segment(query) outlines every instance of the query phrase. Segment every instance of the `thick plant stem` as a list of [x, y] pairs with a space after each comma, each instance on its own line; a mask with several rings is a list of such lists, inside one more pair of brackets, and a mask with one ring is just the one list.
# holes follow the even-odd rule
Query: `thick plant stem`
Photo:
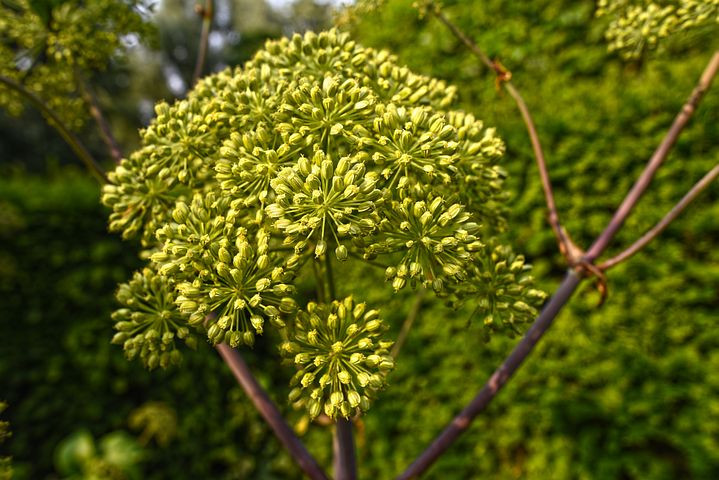
[[563, 281], [554, 294], [523, 338], [503, 363], [499, 366], [476, 396], [451, 422], [424, 452], [409, 466], [405, 472], [398, 476], [398, 480], [406, 480], [416, 478], [430, 467], [439, 456], [466, 430], [477, 415], [481, 413], [507, 382], [513, 373], [518, 369], [540, 339], [549, 328], [555, 318], [571, 297], [581, 281], [580, 276], [573, 270], [569, 270]]
[[697, 197], [713, 182], [719, 177], [719, 164], [712, 169], [698, 182], [687, 193], [658, 223], [624, 251], [602, 263], [599, 267], [602, 270], [606, 270], [626, 260], [635, 254], [643, 248], [655, 238], [674, 220], [684, 211], [693, 200]]
[[18, 92], [31, 102], [35, 107], [39, 109], [46, 118], [48, 122], [62, 137], [81, 161], [83, 162], [88, 170], [98, 181], [101, 184], [108, 183], [103, 170], [77, 136], [73, 134], [63, 122], [59, 118], [56, 113], [45, 104], [45, 102], [19, 83], [10, 78], [0, 75], [0, 82], [10, 88]]
[[[357, 474], [356, 460], [352, 421], [339, 416], [335, 423], [335, 427], [333, 439], [333, 448], [334, 458], [333, 463], [335, 480], [356, 480]], [[337, 299], [333, 271], [331, 254], [325, 253], [324, 257], [325, 265], [325, 274], [327, 287], [328, 303]]]
[[213, 0], [206, 0], [204, 7], [200, 6], [197, 7], [197, 11], [202, 17], [202, 26], [195, 68], [193, 73], [192, 82], [193, 87], [197, 82], [202, 74], [205, 63], [209, 40], [209, 35], [212, 23], [214, 6], [213, 5]]
[[351, 420], [340, 417], [336, 420], [333, 440], [334, 462], [334, 476], [335, 480], [357, 480], [357, 472], [353, 432], [353, 426]]
[[239, 353], [234, 349], [222, 343], [215, 346], [220, 355], [230, 368], [235, 377], [250, 399], [255, 407], [270, 426], [275, 434], [306, 475], [313, 480], [329, 480], [321, 468], [287, 424], [281, 414], [268, 395], [255, 378]]
[[631, 212], [649, 185], [656, 172], [668, 155], [676, 140], [694, 113], [699, 103], [710, 86], [719, 69], [719, 51], [716, 51], [707, 65], [697, 85], [677, 116], [663, 140], [650, 159], [642, 173], [622, 202], [607, 226], [585, 254], [584, 260], [591, 263], [605, 250], [614, 236]]

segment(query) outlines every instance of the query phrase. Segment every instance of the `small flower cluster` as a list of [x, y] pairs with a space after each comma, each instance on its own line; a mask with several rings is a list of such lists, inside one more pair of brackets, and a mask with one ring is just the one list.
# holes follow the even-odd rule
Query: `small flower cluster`
[[151, 268], [145, 268], [140, 272], [136, 272], [131, 280], [127, 283], [120, 285], [115, 298], [124, 306], [112, 314], [117, 332], [112, 339], [112, 343], [122, 345], [129, 359], [139, 357], [150, 370], [159, 366], [164, 368], [170, 365], [179, 363], [181, 356], [176, 347], [176, 340], [180, 338], [188, 347], [195, 349], [197, 341], [195, 336], [189, 328], [187, 316], [180, 312], [175, 304], [172, 286], [167, 278], [157, 274]]
[[689, 29], [719, 23], [719, 0], [676, 0], [672, 2], [662, 2], [644, 1], [636, 3], [628, 0], [598, 0], [597, 16], [611, 15], [612, 19], [608, 27], [606, 34], [610, 50], [620, 51], [624, 57], [631, 58], [638, 57], [646, 50], [655, 48], [660, 40]]
[[280, 348], [282, 354], [292, 359], [299, 370], [289, 383], [293, 388], [289, 395], [290, 400], [306, 407], [311, 418], [315, 418], [322, 412], [331, 418], [352, 416], [356, 411], [366, 411], [375, 393], [386, 386], [386, 375], [394, 368], [394, 362], [388, 351], [393, 342], [380, 340], [381, 335], [386, 329], [377, 310], [367, 310], [365, 303], [355, 303], [351, 296], [341, 301], [334, 301], [328, 305], [311, 302], [305, 311], [299, 312], [293, 325], [288, 326], [292, 340], [284, 342]]
[[456, 203], [448, 206], [441, 196], [417, 201], [407, 198], [400, 202], [394, 201], [380, 224], [381, 240], [372, 244], [367, 248], [365, 256], [372, 258], [379, 254], [397, 252], [403, 253], [399, 263], [386, 269], [386, 279], [391, 281], [395, 291], [402, 289], [408, 281], [421, 283], [439, 292], [443, 291], [444, 283], [443, 278], [448, 278], [454, 281], [463, 281], [466, 277], [466, 266], [472, 251], [478, 250], [482, 245], [477, 236], [479, 226], [471, 220], [471, 216], [462, 205]]
[[473, 308], [472, 317], [480, 317], [485, 331], [485, 338], [489, 339], [490, 333], [501, 331], [511, 335], [520, 334], [519, 325], [533, 321], [538, 313], [537, 307], [542, 304], [546, 297], [546, 293], [534, 287], [534, 278], [528, 273], [531, 267], [525, 263], [524, 256], [514, 254], [509, 246], [498, 244], [493, 238], [477, 252], [473, 256], [471, 267], [472, 274], [469, 281], [456, 285], [450, 297], [452, 306], [458, 308], [467, 302]]
[[281, 170], [271, 184], [276, 195], [275, 203], [268, 205], [266, 211], [270, 218], [275, 219], [274, 227], [285, 234], [285, 243], [295, 245], [296, 251], [301, 251], [308, 240], [315, 243], [314, 253], [316, 257], [323, 256], [330, 242], [336, 245], [335, 253], [340, 261], [347, 260], [347, 248], [340, 239], [347, 237], [365, 236], [375, 230], [378, 218], [374, 211], [381, 202], [382, 194], [376, 187], [376, 174], [366, 172], [365, 163], [357, 162], [351, 165], [352, 159], [343, 156], [335, 165], [331, 158], [327, 158], [322, 150], [317, 150], [311, 160], [303, 157], [298, 160], [296, 167]]
[[[187, 326], [203, 331], [210, 343], [252, 346], [267, 328], [281, 328], [286, 341], [281, 348], [301, 369], [293, 380], [291, 400], [307, 407], [312, 418], [323, 412], [332, 418], [365, 411], [394, 364], [380, 335], [385, 329], [376, 312], [350, 299], [333, 298], [332, 262], [342, 262], [342, 269], [364, 268], [367, 263], [383, 266], [390, 293], [408, 286], [432, 287], [439, 297], [459, 302], [477, 294], [489, 300], [495, 312], [515, 312], [505, 321], [516, 322], [524, 293], [522, 276], [486, 275], [485, 262], [495, 262], [484, 244], [496, 227], [502, 227], [503, 171], [499, 164], [505, 147], [494, 131], [464, 112], [447, 111], [455, 99], [456, 90], [440, 81], [417, 75], [398, 64], [393, 56], [357, 45], [345, 34], [332, 31], [271, 41], [242, 68], [229, 69], [202, 79], [185, 100], [156, 106], [157, 117], [142, 134], [142, 147], [117, 167], [104, 190], [103, 202], [112, 208], [109, 227], [127, 237], [140, 237], [151, 263], [153, 279], [135, 280], [121, 299], [154, 296], [152, 282], [163, 284], [163, 307]], [[141, 331], [149, 320], [127, 305], [121, 312], [125, 348], [154, 365], [164, 366], [162, 341]], [[296, 277], [309, 278], [314, 273], [319, 304], [297, 294]], [[135, 325], [128, 319], [134, 315], [145, 323]]]
[[[178, 279], [176, 302], [181, 313], [189, 315], [189, 324], [198, 326], [206, 323], [208, 339], [214, 344], [225, 341], [233, 346], [254, 344], [255, 334], [262, 334], [265, 317], [278, 326], [284, 325], [280, 314], [292, 314], [296, 309], [296, 302], [290, 297], [295, 287], [284, 282], [292, 280], [293, 274], [290, 268], [282, 268], [277, 257], [269, 252], [269, 235], [263, 230], [258, 230], [253, 239], [246, 228], [239, 226], [237, 212], [226, 208], [228, 201], [224, 196], [217, 200], [213, 194], [204, 195], [196, 194], [190, 206], [179, 201], [172, 215], [174, 222], [157, 230], [157, 239], [162, 242], [161, 250], [153, 254], [151, 259], [159, 265], [159, 273]], [[212, 313], [216, 313], [216, 318], [207, 318]]]

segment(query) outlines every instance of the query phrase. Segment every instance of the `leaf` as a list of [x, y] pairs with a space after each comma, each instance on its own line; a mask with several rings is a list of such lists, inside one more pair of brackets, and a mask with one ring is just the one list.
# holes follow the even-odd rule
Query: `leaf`
[[92, 436], [89, 431], [83, 429], [73, 433], [60, 442], [55, 451], [55, 463], [57, 471], [61, 474], [67, 476], [81, 473], [83, 468], [83, 464], [95, 456], [96, 452], [94, 441]]

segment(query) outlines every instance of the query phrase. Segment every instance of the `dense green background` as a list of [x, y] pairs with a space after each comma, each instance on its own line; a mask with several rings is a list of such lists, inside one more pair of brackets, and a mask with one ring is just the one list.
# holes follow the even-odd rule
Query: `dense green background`
[[[84, 426], [98, 437], [116, 429], [126, 430], [129, 412], [148, 401], [165, 401], [178, 416], [178, 435], [166, 448], [149, 443], [142, 478], [287, 478], [298, 473], [251, 408], [212, 349], [204, 345], [180, 369], [149, 373], [124, 360], [120, 348], [109, 345], [113, 289], [137, 266], [136, 247], [106, 233], [106, 213], [98, 204], [98, 187], [80, 173], [46, 166], [71, 158], [62, 144], [43, 152], [35, 147], [39, 139], [54, 142], [54, 132], [38, 125], [39, 118], [28, 113], [22, 120], [2, 118], [3, 175], [0, 185], [0, 394], [10, 404], [5, 414], [15, 435], [0, 448], [13, 455], [17, 479], [53, 478], [53, 451], [63, 438]], [[598, 296], [588, 285], [557, 322], [529, 362], [467, 434], [430, 471], [426, 478], [669, 479], [719, 479], [719, 250], [719, 190], [716, 185], [644, 252], [610, 273], [610, 296], [604, 307], [596, 308]], [[602, 23], [593, 18], [594, 2], [550, 0], [446, 2], [448, 14], [509, 69], [533, 111], [547, 154], [562, 219], [578, 243], [585, 246], [598, 234], [665, 132], [718, 41], [708, 33], [697, 32], [638, 62], [628, 63], [606, 52]], [[482, 383], [515, 342], [499, 337], [483, 344], [478, 326], [468, 327], [439, 307], [423, 312], [400, 356], [392, 384], [366, 416], [358, 440], [362, 478], [390, 478], [414, 458]], [[459, 87], [461, 105], [497, 128], [507, 144], [506, 164], [512, 196], [508, 235], [531, 260], [544, 289], [552, 290], [564, 269], [546, 222], [540, 188], [524, 127], [511, 99], [495, 90], [492, 77], [434, 19], [418, 19], [410, 0], [388, 1], [378, 12], [364, 15], [350, 26], [362, 44], [391, 49], [415, 71], [446, 78]], [[614, 243], [615, 249], [630, 242], [661, 217], [719, 157], [719, 88], [710, 91], [647, 195]], [[285, 396], [288, 373], [268, 356], [271, 342], [263, 341], [247, 359], [278, 401]], [[327, 463], [330, 432], [316, 425], [307, 437], [311, 450]], [[399, 323], [408, 305], [395, 298], [390, 319]], [[354, 284], [369, 296], [379, 295], [356, 271]], [[35, 173], [19, 173], [7, 165], [32, 162]], [[128, 111], [136, 111], [137, 93], [121, 97]], [[119, 105], [112, 111], [117, 119], [127, 119]], [[247, 57], [234, 49], [234, 62]], [[166, 90], [149, 97], [168, 97]]]

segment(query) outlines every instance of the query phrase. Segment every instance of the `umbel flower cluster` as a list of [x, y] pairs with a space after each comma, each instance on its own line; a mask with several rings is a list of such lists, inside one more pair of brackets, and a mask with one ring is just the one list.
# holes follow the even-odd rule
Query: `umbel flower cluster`
[[[485, 323], [495, 330], [506, 322], [513, 327], [532, 316], [542, 295], [530, 288], [521, 257], [508, 260], [508, 246], [495, 255], [493, 235], [504, 225], [501, 157], [505, 147], [494, 131], [470, 114], [451, 110], [456, 90], [440, 81], [412, 73], [387, 52], [362, 48], [337, 30], [271, 41], [242, 68], [229, 69], [202, 79], [185, 100], [156, 106], [157, 118], [142, 134], [142, 147], [117, 167], [104, 190], [103, 202], [111, 208], [110, 229], [141, 241], [149, 265], [128, 284], [120, 287], [116, 343], [122, 343], [129, 356], [139, 356], [150, 368], [178, 361], [177, 339], [192, 345], [192, 331], [206, 336], [209, 342], [251, 346], [269, 329], [278, 334], [280, 353], [297, 367], [289, 400], [308, 409], [309, 415], [350, 416], [366, 410], [392, 369], [390, 326], [381, 320], [381, 305], [365, 305], [363, 292], [344, 284], [339, 298], [332, 271], [355, 269], [376, 273], [378, 284], [386, 283], [388, 296], [405, 289], [431, 288], [441, 300], [453, 304], [467, 303], [485, 313]], [[298, 293], [297, 278], [314, 278], [317, 294]]]
[[676, 33], [694, 28], [711, 26], [716, 27], [719, 22], [719, 0], [670, 0], [660, 1], [638, 0], [598, 0], [597, 16], [610, 16], [611, 20], [606, 33], [610, 49], [620, 51], [625, 58], [639, 57], [645, 50], [654, 48], [661, 39], [669, 37]]

